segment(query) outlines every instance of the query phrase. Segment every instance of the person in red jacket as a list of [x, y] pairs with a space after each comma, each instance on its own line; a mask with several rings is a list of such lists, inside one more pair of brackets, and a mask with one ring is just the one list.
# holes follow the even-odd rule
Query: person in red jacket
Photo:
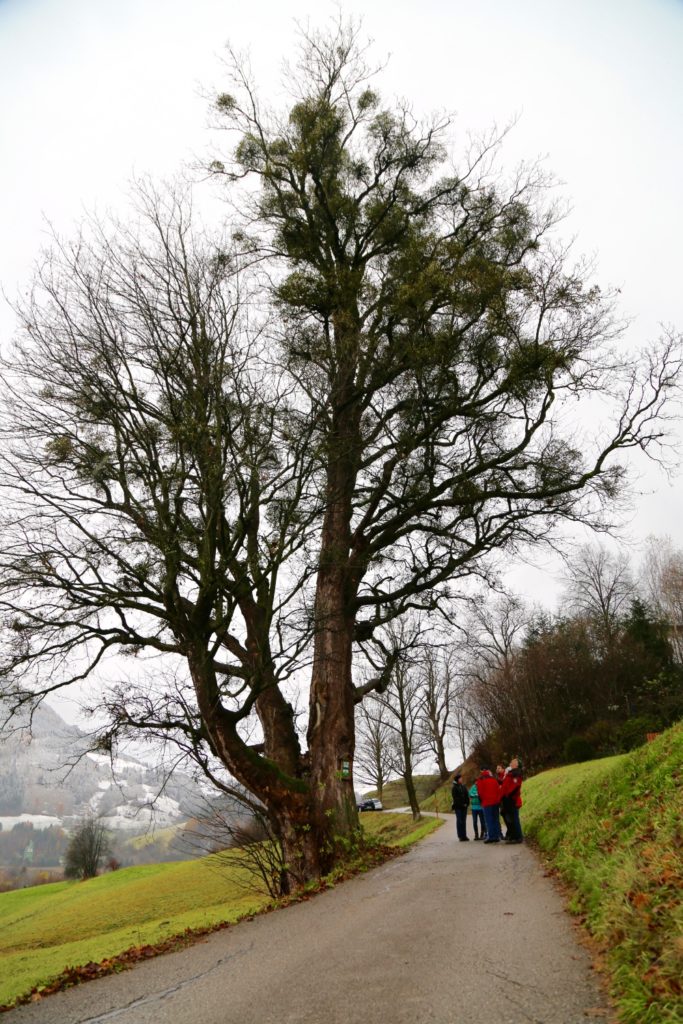
[[507, 841], [513, 843], [521, 843], [523, 839], [519, 811], [522, 804], [521, 790], [522, 784], [522, 774], [518, 759], [516, 758], [512, 760], [501, 787], [501, 801], [505, 804], [508, 823], [508, 833], [506, 837]]
[[498, 843], [501, 839], [501, 833], [499, 817], [499, 810], [501, 786], [488, 768], [482, 767], [476, 784], [486, 823], [487, 837], [484, 843]]

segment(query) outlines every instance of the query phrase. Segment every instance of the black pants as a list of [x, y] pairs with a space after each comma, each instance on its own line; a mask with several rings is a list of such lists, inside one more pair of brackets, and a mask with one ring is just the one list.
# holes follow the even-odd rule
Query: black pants
[[467, 838], [466, 821], [467, 823], [467, 807], [462, 808], [455, 808], [456, 826], [458, 838], [459, 840], [463, 840]]
[[501, 800], [500, 808], [501, 813], [506, 829], [506, 836], [512, 836], [514, 829], [514, 803], [508, 795]]

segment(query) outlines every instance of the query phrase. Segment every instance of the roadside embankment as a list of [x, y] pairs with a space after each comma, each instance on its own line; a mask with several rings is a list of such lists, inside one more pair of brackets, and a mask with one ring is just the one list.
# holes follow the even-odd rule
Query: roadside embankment
[[624, 1024], [672, 1024], [683, 1019], [683, 723], [667, 731], [654, 741], [627, 754], [550, 770], [527, 781], [524, 786], [523, 824], [526, 834], [534, 840], [550, 865], [569, 889], [571, 909], [580, 915], [603, 952], [612, 992]]

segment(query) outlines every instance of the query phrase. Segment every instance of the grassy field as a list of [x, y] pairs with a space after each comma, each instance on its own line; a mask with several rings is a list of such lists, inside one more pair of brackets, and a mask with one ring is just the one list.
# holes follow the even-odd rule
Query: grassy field
[[[264, 909], [273, 901], [248, 889], [248, 877], [237, 852], [227, 860], [209, 857], [187, 862], [147, 865], [119, 870], [85, 882], [64, 882], [0, 894], [0, 1006], [5, 1006], [37, 987], [48, 985], [67, 969], [104, 961], [131, 949], [158, 945], [173, 936], [180, 936], [188, 929], [207, 929], [233, 922]], [[404, 847], [425, 835], [439, 824], [429, 819], [415, 825], [409, 815], [371, 814], [363, 816], [363, 830], [382, 844]]]
[[7, 1004], [36, 985], [44, 985], [68, 967], [99, 961], [131, 947], [158, 943], [189, 928], [200, 928], [226, 921], [234, 921], [265, 906], [269, 900], [244, 889], [245, 877], [237, 859], [230, 870], [220, 867], [215, 858], [208, 857], [197, 861], [132, 867], [83, 882], [65, 882], [6, 893], [0, 896], [0, 1005]]

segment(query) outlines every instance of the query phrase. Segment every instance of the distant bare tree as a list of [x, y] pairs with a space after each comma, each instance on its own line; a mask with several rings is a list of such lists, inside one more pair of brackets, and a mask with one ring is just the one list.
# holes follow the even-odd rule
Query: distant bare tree
[[618, 633], [620, 616], [627, 610], [629, 603], [635, 595], [635, 585], [632, 577], [629, 558], [624, 551], [609, 551], [602, 545], [595, 546], [583, 545], [575, 557], [567, 560], [567, 582], [566, 593], [570, 610], [589, 618], [597, 627], [600, 639], [607, 650], [611, 649]]
[[469, 657], [469, 675], [476, 677], [494, 669], [507, 673], [510, 671], [514, 652], [527, 627], [530, 616], [528, 608], [517, 596], [505, 594], [492, 601], [478, 601], [473, 604], [466, 625], [466, 647]]
[[[515, 681], [515, 657], [529, 624], [530, 613], [522, 601], [514, 595], [502, 595], [493, 601], [477, 601], [473, 605], [465, 626], [466, 639], [465, 670], [466, 685], [459, 701], [458, 719], [461, 744], [467, 731], [474, 742], [480, 740], [496, 728], [501, 720], [515, 720], [518, 727], [533, 731], [534, 700], [518, 700], [519, 688], [525, 683]], [[523, 723], [519, 721], [521, 715], [524, 719]]]
[[462, 762], [466, 760], [469, 747], [481, 731], [475, 705], [473, 701], [468, 683], [465, 678], [456, 689], [452, 696], [451, 717], [451, 733], [457, 739]]
[[425, 702], [424, 681], [415, 659], [404, 649], [393, 668], [390, 684], [384, 692], [376, 694], [373, 699], [386, 711], [386, 721], [392, 735], [391, 749], [391, 768], [403, 778], [414, 819], [418, 820], [421, 815], [413, 778], [414, 772], [429, 751], [430, 745], [424, 729]]
[[425, 654], [422, 670], [424, 694], [424, 718], [425, 738], [436, 759], [440, 779], [445, 780], [449, 775], [445, 753], [446, 741], [453, 716], [456, 697], [456, 674], [454, 653], [452, 649], [439, 650], [435, 648], [428, 648]]
[[646, 598], [656, 615], [667, 624], [669, 639], [674, 657], [679, 664], [683, 663], [683, 550], [675, 547], [669, 537], [658, 538], [650, 537], [647, 542], [641, 573]]
[[356, 722], [356, 747], [354, 763], [354, 774], [360, 780], [373, 786], [381, 801], [385, 782], [389, 779], [392, 761], [392, 752], [391, 747], [393, 734], [387, 720], [389, 713], [382, 702], [369, 698], [364, 703], [358, 706]]
[[77, 826], [72, 834], [65, 854], [64, 873], [66, 878], [85, 880], [96, 876], [102, 863], [111, 853], [110, 834], [106, 828], [99, 819], [93, 816], [87, 816]]

